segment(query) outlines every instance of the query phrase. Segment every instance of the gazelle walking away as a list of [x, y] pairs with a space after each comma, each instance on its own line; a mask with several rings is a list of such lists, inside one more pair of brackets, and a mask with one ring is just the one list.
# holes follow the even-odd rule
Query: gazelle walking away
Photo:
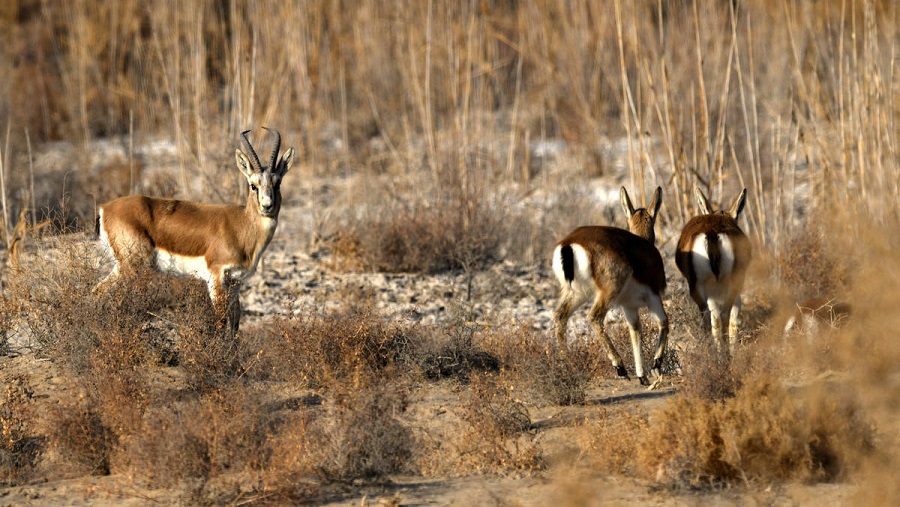
[[[736, 348], [738, 328], [740, 323], [741, 294], [747, 269], [752, 257], [752, 249], [749, 239], [740, 228], [737, 221], [746, 203], [746, 188], [742, 191], [728, 211], [713, 211], [707, 198], [699, 188], [695, 186], [695, 196], [701, 214], [690, 219], [683, 228], [676, 250], [676, 265], [688, 282], [691, 297], [700, 310], [703, 319], [708, 311], [712, 338], [719, 353], [733, 354]], [[722, 317], [727, 314], [728, 330], [728, 348], [726, 351], [722, 331]]]
[[659, 326], [658, 340], [651, 368], [661, 379], [659, 370], [667, 343], [668, 321], [662, 302], [666, 281], [663, 260], [655, 245], [654, 225], [661, 203], [661, 187], [656, 189], [648, 208], [635, 209], [624, 187], [620, 191], [622, 206], [627, 215], [630, 232], [616, 227], [600, 226], [579, 227], [558, 243], [553, 252], [552, 268], [561, 286], [559, 302], [555, 312], [556, 337], [561, 351], [567, 353], [567, 323], [572, 313], [589, 299], [593, 299], [589, 319], [596, 335], [605, 343], [607, 354], [620, 377], [628, 378], [622, 359], [604, 330], [604, 318], [610, 308], [619, 307], [623, 310], [629, 329], [635, 364], [635, 373], [642, 385], [650, 384], [644, 371], [641, 354], [641, 327], [639, 315], [640, 308], [647, 307]]
[[252, 274], [275, 232], [282, 199], [279, 185], [294, 160], [294, 149], [290, 148], [279, 158], [281, 139], [279, 131], [262, 127], [275, 136], [274, 146], [267, 165], [263, 165], [247, 137], [250, 130], [242, 132], [241, 136], [248, 153], [236, 149], [236, 164], [250, 186], [246, 206], [217, 205], [133, 195], [116, 199], [100, 206], [97, 226], [101, 242], [113, 256], [116, 263], [111, 273], [94, 288], [95, 293], [115, 282], [123, 273], [130, 274], [144, 267], [166, 273], [193, 277], [205, 280], [220, 326], [225, 326], [232, 336], [237, 332], [241, 312], [238, 292], [241, 281]]

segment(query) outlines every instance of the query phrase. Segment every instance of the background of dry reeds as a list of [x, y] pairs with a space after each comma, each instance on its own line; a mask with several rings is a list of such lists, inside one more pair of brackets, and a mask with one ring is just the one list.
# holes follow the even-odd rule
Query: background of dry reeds
[[[900, 8], [892, 1], [792, 2], [753, 1], [523, 2], [489, 1], [445, 2], [111, 1], [79, 0], [65, 3], [13, 0], [0, 7], [0, 67], [5, 78], [0, 86], [6, 234], [24, 208], [35, 208], [36, 221], [68, 191], [72, 202], [83, 192], [99, 198], [141, 189], [139, 160], [93, 161], [109, 170], [91, 179], [79, 173], [96, 170], [90, 158], [70, 162], [75, 181], [56, 192], [40, 188], [41, 167], [32, 167], [33, 151], [45, 142], [64, 140], [84, 146], [93, 139], [118, 136], [131, 145], [161, 133], [176, 143], [180, 176], [167, 193], [192, 197], [213, 192], [226, 201], [238, 193], [219, 190], [217, 170], [230, 167], [229, 153], [238, 132], [249, 126], [272, 125], [283, 129], [300, 149], [303, 176], [357, 173], [418, 174], [432, 204], [454, 202], [460, 213], [475, 214], [489, 188], [516, 182], [523, 194], [552, 180], [569, 182], [611, 171], [605, 166], [625, 152], [632, 191], [664, 184], [667, 219], [679, 224], [693, 211], [690, 190], [695, 182], [728, 200], [742, 185], [751, 189], [747, 226], [755, 240], [779, 253], [792, 231], [810, 215], [827, 216], [857, 211], [886, 226], [898, 220], [896, 49]], [[562, 174], [545, 174], [533, 143], [562, 139], [580, 162]], [[198, 171], [208, 179], [198, 190], [188, 182]], [[80, 219], [89, 219], [89, 207], [74, 206]], [[543, 241], [543, 230], [531, 234]]]

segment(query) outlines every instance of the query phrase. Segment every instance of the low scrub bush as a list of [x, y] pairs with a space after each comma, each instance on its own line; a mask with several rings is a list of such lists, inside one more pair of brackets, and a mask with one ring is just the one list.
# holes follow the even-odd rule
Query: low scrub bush
[[675, 487], [699, 487], [722, 484], [781, 481], [786, 480], [816, 481], [840, 479], [847, 470], [855, 468], [865, 454], [873, 449], [873, 428], [866, 421], [859, 406], [848, 396], [799, 395], [788, 391], [773, 379], [762, 376], [747, 381], [732, 398], [720, 403], [680, 395], [670, 402], [654, 419], [639, 452], [645, 473], [663, 483]]
[[487, 348], [500, 359], [505, 379], [515, 385], [530, 402], [543, 405], [570, 405], [584, 403], [587, 386], [598, 374], [601, 368], [600, 360], [602, 356], [588, 346], [576, 344], [572, 345], [568, 357], [560, 356], [555, 344], [526, 326], [503, 328], [490, 329], [485, 340]]
[[43, 441], [34, 433], [35, 413], [30, 388], [22, 377], [7, 380], [5, 396], [0, 399], [0, 485], [14, 485], [29, 481], [44, 450]]
[[359, 386], [398, 376], [401, 371], [410, 371], [410, 368], [399, 368], [404, 365], [409, 366], [413, 356], [413, 348], [417, 332], [413, 325], [402, 322], [389, 322], [365, 309], [344, 309], [331, 314], [293, 313], [287, 317], [276, 317], [264, 329], [256, 327], [244, 346], [256, 356], [248, 368], [254, 378], [300, 382], [305, 386], [316, 388], [331, 386], [344, 379], [353, 379]]
[[514, 388], [490, 374], [474, 375], [460, 410], [460, 417], [464, 423], [464, 429], [457, 434], [456, 450], [458, 457], [458, 469], [481, 472], [498, 473], [529, 473], [542, 469], [545, 465], [537, 435], [532, 429], [530, 416], [525, 404], [514, 396]]
[[339, 235], [334, 252], [347, 258], [342, 262], [349, 267], [360, 266], [377, 271], [431, 273], [454, 269], [477, 270], [500, 257], [499, 216], [483, 204], [473, 204], [461, 198], [451, 198], [443, 205], [423, 206], [394, 213], [389, 212], [375, 217], [370, 221], [354, 224], [351, 233]]

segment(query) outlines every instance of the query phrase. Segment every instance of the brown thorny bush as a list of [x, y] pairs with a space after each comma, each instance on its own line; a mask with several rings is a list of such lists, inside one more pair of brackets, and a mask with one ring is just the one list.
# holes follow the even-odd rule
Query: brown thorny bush
[[7, 380], [4, 397], [0, 399], [0, 486], [16, 485], [31, 480], [43, 451], [43, 438], [37, 435], [34, 427], [36, 420], [32, 389], [24, 378], [16, 377]]
[[820, 392], [801, 397], [783, 387], [774, 379], [761, 376], [746, 381], [733, 397], [720, 402], [678, 394], [659, 411], [649, 415], [629, 409], [608, 410], [598, 421], [587, 425], [589, 433], [588, 455], [592, 463], [601, 470], [638, 476], [675, 489], [744, 484], [766, 484], [785, 481], [828, 481], [842, 479], [857, 468], [874, 446], [874, 431], [850, 393]]

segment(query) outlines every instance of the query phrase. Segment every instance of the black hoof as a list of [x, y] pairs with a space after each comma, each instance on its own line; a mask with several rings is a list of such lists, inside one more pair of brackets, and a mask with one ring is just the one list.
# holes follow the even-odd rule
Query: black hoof
[[651, 384], [650, 383], [646, 376], [642, 376], [638, 378], [639, 381], [642, 386], [648, 386]]
[[618, 377], [624, 379], [629, 379], [629, 377], [627, 373], [627, 371], [624, 366], [620, 365], [616, 365], [615, 368], [616, 368], [616, 372]]

